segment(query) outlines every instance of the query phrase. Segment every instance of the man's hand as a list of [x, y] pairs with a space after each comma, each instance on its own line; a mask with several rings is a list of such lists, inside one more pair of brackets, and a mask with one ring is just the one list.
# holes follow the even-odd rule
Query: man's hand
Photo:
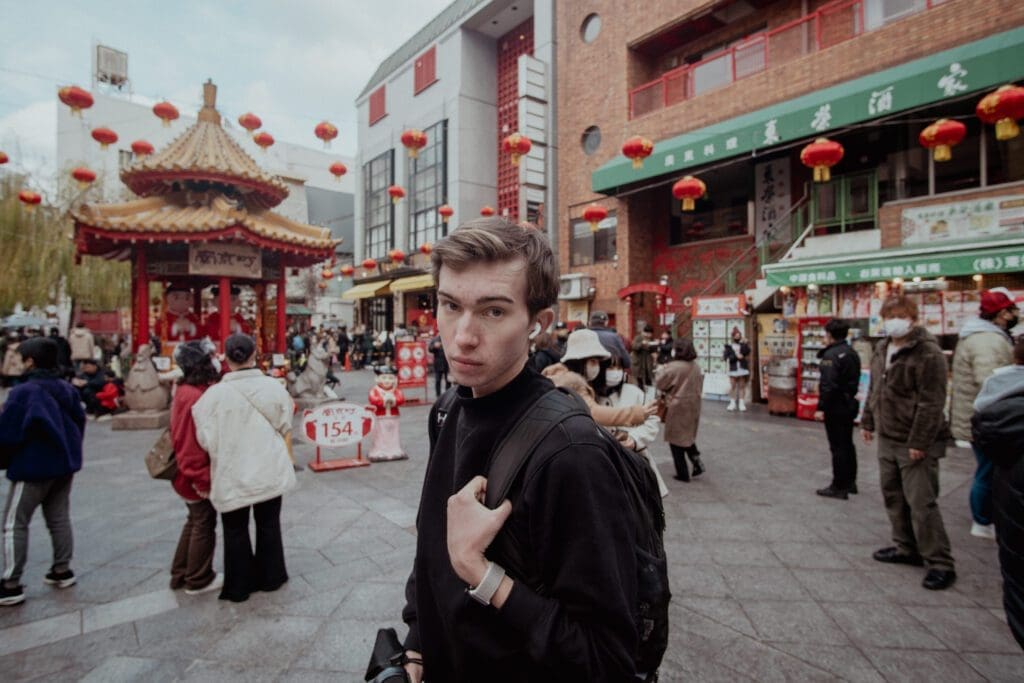
[[909, 450], [909, 456], [912, 461], [919, 461], [925, 458], [926, 454], [927, 453], [923, 450], [911, 448]]
[[814, 414], [814, 420], [819, 422], [823, 422], [825, 418], [824, 412], [820, 410], [817, 410]]
[[[422, 664], [409, 662], [404, 667], [411, 683], [421, 683], [423, 676], [423, 668]], [[405, 653], [408, 658], [413, 659], [422, 660], [422, 656], [419, 652], [408, 650]]]
[[447, 543], [450, 561], [457, 575], [470, 586], [477, 587], [487, 571], [487, 560], [484, 553], [503, 525], [511, 512], [511, 503], [506, 499], [495, 511], [484, 506], [487, 482], [486, 478], [477, 475], [457, 493], [447, 500]]
[[861, 430], [862, 438], [865, 443], [871, 443], [873, 439], [873, 432], [866, 430]]

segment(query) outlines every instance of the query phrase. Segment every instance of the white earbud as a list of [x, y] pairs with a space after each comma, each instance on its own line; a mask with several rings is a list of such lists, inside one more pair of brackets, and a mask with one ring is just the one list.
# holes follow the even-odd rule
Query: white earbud
[[529, 336], [529, 339], [534, 339], [541, 331], [541, 326], [539, 322], [536, 322]]

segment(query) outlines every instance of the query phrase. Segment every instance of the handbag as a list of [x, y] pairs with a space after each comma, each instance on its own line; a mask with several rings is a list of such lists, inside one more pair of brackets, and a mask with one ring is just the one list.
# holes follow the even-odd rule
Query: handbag
[[663, 395], [656, 399], [656, 414], [660, 422], [664, 423], [666, 418], [667, 413], [668, 403], [665, 396]]
[[158, 479], [173, 480], [177, 474], [177, 467], [170, 430], [166, 428], [145, 456], [145, 462], [151, 478]]

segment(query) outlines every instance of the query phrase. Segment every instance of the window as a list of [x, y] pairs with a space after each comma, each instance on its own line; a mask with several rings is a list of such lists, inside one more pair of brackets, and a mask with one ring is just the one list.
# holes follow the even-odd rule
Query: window
[[385, 86], [381, 85], [378, 89], [371, 94], [369, 100], [369, 125], [373, 125], [386, 116]]
[[414, 95], [418, 94], [437, 81], [436, 72], [436, 46], [433, 46], [417, 58], [415, 62], [414, 79]]
[[580, 31], [581, 37], [584, 42], [589, 44], [595, 41], [600, 33], [602, 25], [600, 17], [597, 13], [592, 13], [586, 17], [582, 23]]
[[124, 169], [133, 162], [134, 158], [134, 153], [130, 150], [122, 150], [124, 149], [118, 151], [119, 168]]
[[427, 143], [419, 152], [417, 158], [411, 160], [409, 184], [410, 184], [410, 249], [415, 249], [427, 242], [433, 243], [446, 235], [446, 227], [436, 210], [447, 201], [446, 153], [447, 121], [441, 121], [424, 131], [427, 137]]
[[601, 130], [596, 126], [589, 126], [584, 132], [581, 138], [581, 143], [584, 153], [589, 156], [595, 153], [599, 148], [601, 141]]
[[364, 192], [365, 256], [383, 260], [393, 241], [393, 214], [394, 207], [386, 188], [393, 183], [393, 150], [389, 150], [365, 164], [363, 168]]
[[582, 220], [576, 220], [572, 222], [571, 241], [570, 249], [571, 255], [571, 265], [576, 266], [588, 265], [601, 262], [613, 261], [616, 254], [616, 239], [617, 217], [615, 212], [611, 212], [608, 217], [599, 223], [597, 231], [592, 231], [589, 222]]
[[864, 6], [865, 22], [867, 30], [873, 30], [887, 23], [897, 20], [914, 13], [927, 9], [927, 0], [866, 0]]

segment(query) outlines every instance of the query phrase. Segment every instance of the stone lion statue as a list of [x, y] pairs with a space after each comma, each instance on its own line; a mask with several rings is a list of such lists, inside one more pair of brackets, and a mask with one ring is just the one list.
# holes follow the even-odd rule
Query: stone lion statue
[[168, 386], [160, 380], [158, 373], [152, 361], [153, 350], [150, 345], [144, 345], [139, 348], [135, 361], [125, 381], [125, 404], [131, 411], [154, 411], [167, 409], [170, 401], [170, 392]]
[[315, 344], [310, 351], [305, 368], [298, 376], [293, 372], [289, 372], [287, 376], [289, 393], [295, 398], [316, 398], [323, 397], [328, 370], [329, 354], [320, 344]]

